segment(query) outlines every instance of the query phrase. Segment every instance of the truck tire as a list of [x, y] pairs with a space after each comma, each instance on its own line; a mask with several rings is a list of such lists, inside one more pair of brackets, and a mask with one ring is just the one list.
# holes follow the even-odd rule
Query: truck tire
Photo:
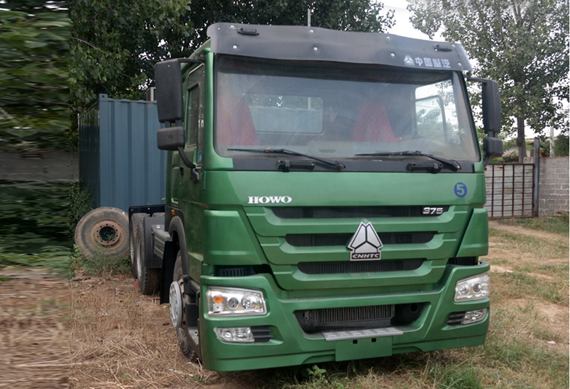
[[[197, 352], [193, 348], [193, 343], [189, 333], [185, 317], [186, 317], [186, 311], [187, 310], [183, 309], [183, 318], [182, 325], [176, 329], [177, 338], [180, 349], [184, 355], [184, 356], [191, 360], [193, 357], [197, 357]], [[184, 295], [184, 288], [182, 280], [184, 275], [183, 271], [181, 254], [178, 252], [173, 272], [173, 281], [179, 282], [182, 292], [183, 297]]]
[[140, 237], [142, 236], [143, 220], [146, 214], [142, 213], [136, 213], [131, 216], [130, 225], [130, 237], [129, 241], [131, 262], [131, 268], [133, 277], [137, 279], [137, 267], [138, 259], [137, 259], [140, 255]]
[[154, 294], [158, 291], [160, 284], [160, 273], [161, 269], [153, 268], [147, 268], [145, 264], [146, 242], [144, 231], [144, 218], [147, 214], [144, 214], [139, 229], [134, 238], [135, 249], [135, 253], [137, 252], [136, 248], [138, 248], [138, 254], [135, 258], [136, 276], [137, 281], [140, 292], [144, 295], [150, 295]]
[[121, 209], [110, 207], [101, 207], [93, 210], [84, 215], [76, 226], [74, 237], [75, 241], [81, 252], [88, 259], [100, 255], [112, 260], [127, 256], [129, 252], [129, 223], [127, 214]]

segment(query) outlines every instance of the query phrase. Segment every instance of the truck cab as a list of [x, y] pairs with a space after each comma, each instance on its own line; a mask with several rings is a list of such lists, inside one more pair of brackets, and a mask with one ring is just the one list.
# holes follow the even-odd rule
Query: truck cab
[[489, 250], [484, 174], [485, 159], [502, 151], [497, 83], [482, 79], [485, 136], [481, 152], [466, 86], [472, 75], [468, 59], [461, 45], [412, 39], [388, 34], [345, 32], [302, 26], [258, 26], [218, 22], [207, 29], [210, 39], [189, 58], [168, 60], [156, 65], [158, 117], [166, 126], [158, 132], [158, 148], [168, 150], [166, 200], [162, 213], [131, 218], [131, 231], [140, 229], [139, 238], [138, 276], [152, 279], [143, 293], [160, 292], [162, 302], [168, 303], [182, 353], [200, 357], [204, 366], [215, 371], [243, 370], [387, 356], [400, 353], [483, 345], [489, 324], [490, 303], [489, 264], [481, 259]]

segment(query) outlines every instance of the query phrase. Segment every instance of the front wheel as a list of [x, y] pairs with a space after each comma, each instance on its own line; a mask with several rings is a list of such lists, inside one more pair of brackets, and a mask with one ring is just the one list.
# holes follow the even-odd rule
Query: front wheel
[[[183, 354], [189, 359], [199, 355], [199, 338], [197, 326], [189, 328], [187, 321], [186, 313], [188, 308], [189, 296], [184, 293], [183, 271], [181, 255], [179, 251], [173, 271], [173, 284], [177, 282], [180, 292], [181, 300], [178, 300], [178, 294], [173, 292], [175, 285], [171, 285], [170, 302], [172, 322], [178, 321], [179, 325], [175, 325], [178, 343]], [[181, 319], [177, 316], [181, 314]]]

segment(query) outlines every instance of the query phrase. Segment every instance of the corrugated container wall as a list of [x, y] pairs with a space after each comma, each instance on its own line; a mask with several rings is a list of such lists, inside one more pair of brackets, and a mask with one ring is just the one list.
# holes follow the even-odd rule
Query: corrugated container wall
[[156, 102], [109, 99], [107, 95], [100, 94], [98, 106], [81, 115], [79, 120], [80, 182], [87, 186], [91, 194], [94, 207], [110, 206], [120, 208], [127, 211], [130, 205], [163, 204], [165, 195], [166, 165], [166, 152], [157, 149], [156, 131], [163, 126], [158, 121]]

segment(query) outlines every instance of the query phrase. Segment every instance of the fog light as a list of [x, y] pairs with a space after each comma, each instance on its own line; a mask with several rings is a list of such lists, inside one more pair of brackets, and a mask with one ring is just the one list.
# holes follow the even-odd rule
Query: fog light
[[490, 291], [490, 277], [486, 274], [482, 274], [477, 276], [461, 280], [458, 281], [455, 288], [455, 294], [454, 301], [458, 302], [480, 300], [489, 297]]
[[471, 311], [467, 311], [465, 314], [461, 324], [470, 324], [478, 322], [484, 320], [487, 314], [487, 310], [486, 308], [484, 309]]
[[255, 341], [250, 327], [236, 327], [232, 328], [214, 328], [214, 332], [216, 333], [218, 339], [225, 342], [242, 343], [251, 343]]

